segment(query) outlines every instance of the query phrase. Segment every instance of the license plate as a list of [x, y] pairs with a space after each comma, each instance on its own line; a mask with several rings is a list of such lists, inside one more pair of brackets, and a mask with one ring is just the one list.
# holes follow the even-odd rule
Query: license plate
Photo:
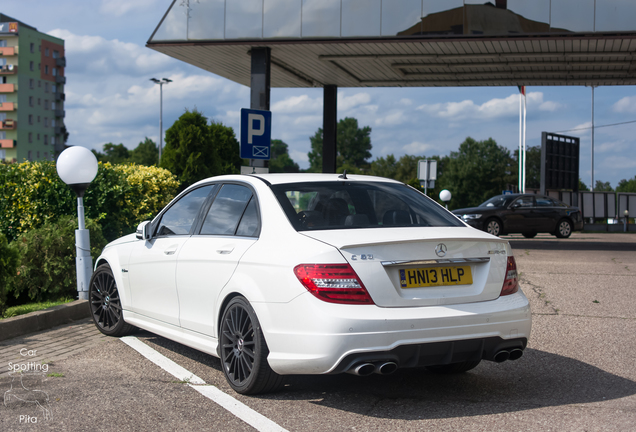
[[470, 266], [454, 266], [450, 267], [430, 267], [424, 268], [402, 269], [399, 271], [400, 275], [400, 284], [402, 288], [413, 288], [439, 286], [458, 285], [468, 285], [473, 283]]

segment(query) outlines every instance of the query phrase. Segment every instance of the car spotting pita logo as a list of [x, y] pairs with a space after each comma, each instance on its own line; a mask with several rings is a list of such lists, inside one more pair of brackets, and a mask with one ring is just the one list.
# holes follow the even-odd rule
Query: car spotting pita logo
[[[49, 396], [47, 392], [41, 390], [48, 370], [48, 364], [42, 364], [30, 361], [16, 363], [9, 362], [8, 367], [9, 371], [8, 376], [8, 380], [3, 379], [2, 384], [3, 403], [5, 408], [16, 413], [20, 424], [35, 423], [39, 423], [53, 419]], [[36, 351], [24, 348], [19, 351], [21, 356], [26, 357], [35, 355]]]

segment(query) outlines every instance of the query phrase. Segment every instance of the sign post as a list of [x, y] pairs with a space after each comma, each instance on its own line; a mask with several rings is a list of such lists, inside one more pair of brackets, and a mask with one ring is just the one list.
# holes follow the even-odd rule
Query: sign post
[[424, 187], [425, 191], [426, 195], [428, 188], [435, 188], [435, 181], [437, 177], [437, 160], [418, 160], [418, 178], [420, 181], [420, 185]]

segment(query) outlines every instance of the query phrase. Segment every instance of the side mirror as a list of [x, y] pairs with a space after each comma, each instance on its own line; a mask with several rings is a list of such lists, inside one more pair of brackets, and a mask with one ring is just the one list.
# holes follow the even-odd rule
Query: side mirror
[[150, 239], [150, 221], [144, 221], [138, 225], [136, 232], [136, 238], [140, 240], [146, 240]]
[[511, 207], [512, 209], [516, 209], [522, 206], [521, 205], [520, 203], [514, 203]]

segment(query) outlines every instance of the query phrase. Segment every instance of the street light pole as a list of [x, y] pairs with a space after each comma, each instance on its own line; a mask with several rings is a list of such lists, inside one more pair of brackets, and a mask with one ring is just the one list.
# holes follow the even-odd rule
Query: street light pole
[[160, 125], [159, 148], [159, 159], [158, 164], [160, 163], [162, 154], [163, 129], [162, 120], [162, 86], [173, 81], [169, 79], [165, 78], [160, 80], [155, 78], [149, 79], [155, 83], [155, 84], [159, 84], [160, 88]]
[[72, 146], [63, 151], [57, 160], [56, 167], [59, 177], [77, 194], [78, 218], [78, 228], [75, 232], [76, 244], [76, 267], [78, 299], [87, 301], [92, 268], [92, 258], [90, 252], [90, 237], [89, 232], [85, 227], [85, 216], [83, 198], [86, 190], [94, 179], [98, 170], [98, 163], [94, 154], [85, 147], [77, 146]]

